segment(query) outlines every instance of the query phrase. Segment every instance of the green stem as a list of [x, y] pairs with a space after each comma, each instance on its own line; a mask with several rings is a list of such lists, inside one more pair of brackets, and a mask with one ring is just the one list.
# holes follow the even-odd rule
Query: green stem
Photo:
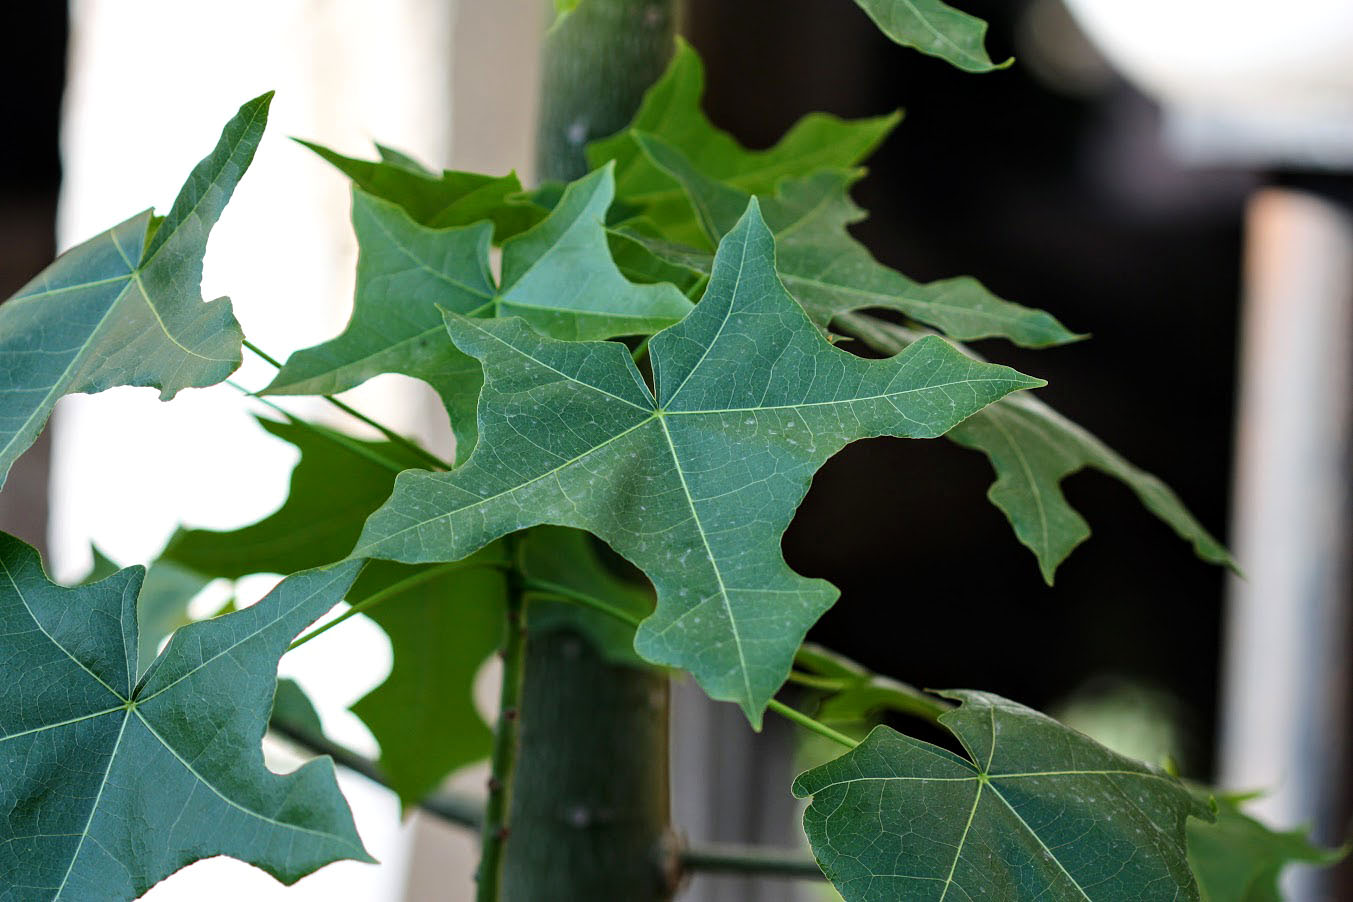
[[522, 583], [525, 590], [534, 594], [548, 595], [563, 601], [577, 603], [598, 611], [627, 624], [636, 629], [642, 619], [603, 600], [547, 580], [525, 577]]
[[505, 639], [501, 651], [503, 672], [498, 715], [491, 758], [491, 777], [481, 836], [482, 852], [477, 879], [477, 902], [500, 902], [504, 851], [510, 830], [507, 818], [519, 747], [520, 714], [526, 646], [526, 635], [524, 593], [517, 536], [509, 536], [506, 541], [511, 564], [507, 570]]
[[[446, 470], [452, 469], [452, 465], [433, 454], [406, 437], [373, 419], [333, 396], [329, 395], [321, 395], [323, 399], [331, 405], [363, 423], [375, 429], [392, 442], [399, 445], [422, 459], [437, 469]], [[283, 365], [245, 338], [243, 345], [266, 362], [280, 370]]]
[[789, 682], [815, 689], [832, 692], [838, 692], [851, 687], [852, 683], [845, 680], [805, 673], [798, 671], [791, 671], [788, 677]]
[[768, 703], [768, 710], [774, 711], [784, 717], [804, 727], [846, 747], [853, 749], [858, 746], [859, 742], [846, 735], [775, 699], [771, 699]]
[[236, 389], [257, 402], [281, 414], [290, 421], [325, 439], [373, 462], [397, 474], [403, 471], [406, 467], [385, 457], [362, 443], [335, 431], [325, 429], [299, 417], [277, 404], [259, 396], [233, 380], [226, 380], [226, 384]]
[[770, 848], [722, 843], [711, 843], [690, 846], [680, 851], [679, 858], [682, 870], [715, 873], [729, 873], [823, 880], [826, 876], [813, 858], [795, 850]]
[[314, 629], [292, 642], [286, 651], [292, 651], [348, 619], [373, 607], [416, 586], [435, 579], [448, 572], [479, 567], [503, 566], [503, 564], [476, 560], [463, 560], [430, 568], [411, 575], [383, 589], [376, 592], [352, 606], [340, 616]]

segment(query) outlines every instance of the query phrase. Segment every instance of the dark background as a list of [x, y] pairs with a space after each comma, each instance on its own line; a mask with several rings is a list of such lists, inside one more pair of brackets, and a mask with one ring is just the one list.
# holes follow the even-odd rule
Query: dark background
[[[1025, 352], [997, 339], [978, 343], [983, 354], [1050, 381], [1040, 396], [1134, 462], [1167, 480], [1209, 530], [1224, 535], [1227, 513], [1243, 201], [1253, 179], [1243, 173], [1184, 173], [1165, 157], [1156, 140], [1157, 117], [1147, 102], [1116, 79], [1075, 97], [1040, 83], [1022, 59], [1010, 70], [976, 76], [895, 46], [847, 4], [797, 0], [693, 0], [687, 33], [708, 64], [707, 109], [714, 120], [751, 146], [769, 146], [800, 116], [816, 108], [853, 118], [905, 108], [905, 120], [872, 159], [855, 196], [872, 217], [855, 231], [879, 259], [920, 280], [970, 273], [1005, 298], [1048, 310], [1091, 340], [1058, 349]], [[1045, 587], [1034, 560], [984, 496], [993, 476], [985, 457], [946, 442], [879, 439], [852, 445], [823, 468], [784, 542], [790, 563], [800, 572], [829, 579], [842, 589], [842, 599], [810, 635], [880, 671], [928, 687], [983, 687], [1036, 707], [1049, 706], [1096, 678], [1123, 677], [1168, 690], [1182, 702], [1186, 772], [1205, 780], [1212, 769], [1224, 572], [1201, 562], [1120, 483], [1092, 471], [1067, 479], [1065, 492], [1095, 532], [1058, 571], [1055, 588]], [[988, 46], [994, 60], [1018, 53], [1015, 27], [1027, 4], [970, 0], [964, 8], [992, 22]]]

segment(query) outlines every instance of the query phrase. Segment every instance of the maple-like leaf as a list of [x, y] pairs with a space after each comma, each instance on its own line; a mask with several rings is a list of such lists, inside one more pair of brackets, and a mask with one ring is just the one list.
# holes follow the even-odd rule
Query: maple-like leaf
[[[864, 308], [894, 309], [917, 321], [933, 326], [955, 339], [970, 340], [1000, 336], [1027, 347], [1046, 347], [1080, 339], [1049, 314], [1000, 299], [971, 277], [950, 278], [921, 284], [877, 262], [866, 248], [849, 235], [846, 227], [863, 219], [865, 213], [850, 200], [848, 190], [863, 172], [827, 169], [801, 179], [783, 179], [772, 194], [760, 197], [764, 217], [777, 239], [777, 268], [785, 285], [818, 325], [825, 329], [837, 315]], [[655, 165], [673, 177], [682, 187], [704, 233], [715, 242], [733, 227], [751, 195], [705, 174], [677, 148], [658, 137], [635, 129], [630, 136]], [[621, 233], [641, 242], [671, 266], [697, 266], [698, 257], [648, 240], [631, 230]]]
[[902, 118], [899, 113], [847, 122], [827, 113], [811, 113], [799, 120], [773, 148], [756, 151], [745, 149], [730, 135], [714, 126], [699, 107], [704, 88], [704, 70], [698, 54], [679, 38], [676, 52], [664, 76], [650, 88], [628, 129], [589, 145], [586, 158], [594, 168], [614, 159], [617, 165], [617, 196], [640, 210], [673, 239], [701, 247], [707, 242], [691, 220], [679, 187], [670, 176], [651, 163], [632, 139], [631, 129], [657, 135], [688, 156], [702, 172], [737, 189], [754, 194], [769, 192], [782, 178], [803, 176], [824, 168], [850, 168], [870, 154]]
[[1195, 786], [1194, 793], [1202, 802], [1214, 801], [1217, 809], [1215, 822], [1188, 821], [1188, 852], [1190, 864], [1199, 884], [1202, 902], [1283, 902], [1278, 882], [1283, 872], [1289, 865], [1302, 864], [1328, 867], [1343, 859], [1350, 848], [1326, 849], [1314, 844], [1303, 830], [1275, 831], [1246, 814], [1242, 806], [1249, 796], [1233, 794], [1214, 794], [1205, 788]]
[[250, 862], [287, 884], [340, 858], [368, 861], [328, 759], [315, 760], [282, 777], [264, 766], [261, 742], [274, 699], [277, 663], [293, 636], [340, 600], [361, 566], [357, 561], [293, 575], [253, 607], [179, 629], [139, 681], [136, 676], [137, 635], [136, 604], [144, 568], [130, 567], [92, 585], [64, 589], [47, 580], [35, 549], [0, 533], [0, 657], [5, 669], [0, 697], [0, 876], [15, 898], [130, 899], [194, 860], [222, 854]]
[[[1236, 566], [1227, 550], [1193, 517], [1174, 492], [1162, 480], [1128, 462], [1091, 433], [1067, 419], [1036, 397], [1011, 397], [985, 409], [948, 434], [950, 440], [986, 454], [998, 476], [988, 493], [989, 499], [1005, 514], [1020, 541], [1034, 553], [1047, 584], [1052, 584], [1056, 568], [1090, 533], [1089, 525], [1069, 503], [1061, 490], [1061, 480], [1085, 468], [1096, 469], [1121, 481], [1135, 493], [1142, 504], [1190, 544], [1201, 559], [1225, 566]], [[849, 315], [841, 319], [847, 330], [880, 352], [896, 354], [923, 334], [863, 315]]]
[[610, 257], [603, 221], [614, 194], [614, 174], [608, 166], [572, 183], [549, 215], [530, 229], [503, 244], [501, 283], [495, 286], [488, 259], [493, 225], [486, 221], [465, 226], [436, 229], [417, 224], [401, 206], [354, 190], [353, 221], [360, 248], [353, 316], [345, 331], [334, 339], [292, 355], [264, 394], [331, 394], [351, 388], [380, 373], [396, 372], [422, 379], [436, 389], [446, 407], [457, 438], [457, 459], [466, 459], [476, 440], [474, 411], [481, 381], [479, 364], [456, 349], [447, 336], [438, 307], [477, 317], [522, 316], [548, 335], [573, 340], [649, 334], [680, 319], [692, 305], [672, 284], [634, 284], [624, 278]]
[[689, 669], [712, 698], [739, 702], [754, 724], [786, 675], [804, 633], [838, 595], [834, 586], [797, 575], [784, 564], [779, 542], [815, 471], [847, 442], [871, 436], [934, 437], [1010, 391], [1043, 384], [1009, 369], [971, 361], [938, 337], [889, 360], [864, 360], [832, 347], [783, 288], [774, 272], [774, 241], [753, 200], [741, 223], [721, 243], [709, 286], [693, 313], [649, 343], [657, 395], [650, 392], [624, 345], [612, 342], [560, 342], [540, 335], [521, 319], [480, 320], [447, 313], [447, 328], [460, 349], [482, 361], [487, 376], [478, 407], [482, 442], [467, 464], [447, 474], [401, 473], [390, 501], [370, 518], [352, 556], [419, 562], [458, 560], [504, 534], [545, 522], [587, 529], [645, 572], [658, 590], [658, 609], [640, 625], [634, 647], [647, 661]]
[[240, 365], [242, 333], [226, 297], [203, 304], [201, 293], [202, 261], [209, 233], [251, 161], [263, 133], [272, 92], [244, 104], [225, 127], [216, 148], [194, 168], [167, 215], [161, 221], [148, 209], [64, 253], [0, 307], [0, 486], [14, 460], [35, 441], [58, 399], [67, 394], [99, 392], [120, 385], [157, 387], [166, 401], [183, 388], [218, 384]]
[[1210, 820], [1212, 812], [1175, 779], [1153, 767], [1118, 754], [1043, 715], [995, 695], [965, 690], [939, 693], [963, 703], [938, 719], [960, 742], [968, 757], [900, 734], [885, 726], [876, 727], [855, 750], [797, 777], [794, 795], [813, 798], [804, 815], [804, 827], [821, 868], [847, 902], [891, 902], [898, 899], [1199, 899], [1186, 854], [1186, 821], [1190, 816]]
[[993, 62], [984, 47], [987, 25], [985, 21], [948, 5], [940, 0], [856, 0], [857, 4], [866, 12], [884, 34], [897, 43], [945, 60], [963, 71], [982, 73], [1005, 68], [1013, 63], [1013, 58], [998, 64]]

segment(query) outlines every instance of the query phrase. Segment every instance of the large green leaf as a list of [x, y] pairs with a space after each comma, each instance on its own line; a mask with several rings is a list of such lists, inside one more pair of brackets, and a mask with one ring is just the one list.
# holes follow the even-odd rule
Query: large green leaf
[[1211, 811], [1175, 779], [1150, 766], [1118, 754], [1032, 710], [986, 692], [958, 691], [940, 693], [963, 703], [939, 719], [960, 741], [968, 758], [879, 726], [855, 750], [797, 777], [794, 794], [813, 798], [804, 815], [804, 826], [820, 866], [848, 902], [891, 902], [898, 899], [1091, 899], [1095, 900], [1198, 899], [1198, 889], [1186, 858], [1185, 820], [1190, 816], [1211, 819]]
[[523, 189], [514, 171], [498, 177], [474, 173], [446, 170], [439, 175], [430, 172], [415, 160], [395, 150], [377, 144], [381, 161], [370, 161], [347, 157], [315, 143], [299, 141], [348, 176], [354, 184], [369, 194], [400, 206], [415, 222], [433, 229], [467, 225], [486, 219], [493, 220], [498, 242], [529, 228], [543, 218], [545, 211], [532, 204], [511, 201]]
[[785, 677], [804, 633], [837, 596], [833, 586], [796, 575], [783, 561], [779, 540], [817, 469], [848, 441], [871, 436], [933, 437], [1010, 391], [1042, 384], [1011, 370], [973, 362], [936, 337], [888, 360], [864, 360], [832, 347], [783, 288], [774, 271], [774, 242], [753, 200], [742, 222], [721, 242], [709, 288], [690, 316], [650, 341], [656, 400], [621, 343], [556, 341], [539, 335], [520, 319], [479, 320], [448, 313], [447, 328], [460, 349], [482, 361], [487, 377], [478, 408], [482, 440], [471, 460], [450, 474], [401, 473], [390, 501], [370, 518], [352, 555], [412, 562], [457, 561], [503, 534], [545, 522], [590, 530], [646, 573], [657, 588], [658, 608], [637, 630], [635, 649], [648, 661], [689, 669], [712, 698], [739, 702], [754, 724]]
[[119, 385], [154, 386], [165, 401], [184, 388], [219, 383], [240, 365], [242, 333], [226, 297], [203, 304], [201, 294], [202, 261], [208, 235], [252, 159], [263, 133], [272, 92], [244, 104], [224, 129], [217, 147], [193, 170], [166, 217], [157, 221], [148, 209], [63, 254], [0, 307], [0, 486], [14, 460], [35, 441], [57, 400], [66, 394], [99, 392]]
[[[1042, 401], [1028, 396], [1008, 398], [983, 410], [947, 435], [953, 442], [986, 453], [998, 475], [987, 496], [1006, 515], [1020, 541], [1033, 551], [1046, 581], [1051, 585], [1057, 566], [1091, 533], [1088, 524], [1070, 505], [1059, 487], [1062, 479], [1085, 468], [1097, 469], [1124, 482], [1137, 496], [1141, 503], [1193, 546], [1196, 555], [1209, 562], [1234, 567], [1231, 556], [1188, 511], [1172, 490], [1156, 477], [1136, 467], [1083, 428], [1065, 418]], [[921, 333], [854, 313], [840, 318], [837, 323], [881, 353], [895, 354], [920, 338]]]
[[[849, 198], [848, 189], [861, 171], [823, 170], [805, 178], [780, 181], [773, 195], [761, 197], [763, 213], [777, 240], [777, 269], [785, 285], [817, 324], [824, 328], [839, 314], [865, 308], [890, 308], [964, 341], [999, 336], [1028, 347], [1045, 347], [1080, 339], [1049, 314], [1000, 299], [971, 277], [948, 278], [922, 285], [877, 262], [865, 247], [851, 237], [846, 228], [866, 215]], [[656, 136], [635, 130], [631, 136], [653, 163], [680, 183], [705, 234], [715, 242], [731, 229], [746, 206], [750, 194], [707, 176], [675, 147]], [[673, 267], [692, 264], [690, 252], [673, 255], [662, 244], [644, 243]], [[632, 230], [621, 234], [641, 242]]]
[[[1323, 866], [1335, 864], [1345, 856], [1347, 849], [1330, 850], [1314, 845], [1303, 831], [1275, 831], [1245, 814], [1241, 808], [1247, 796], [1225, 794], [1214, 797], [1217, 811], [1215, 822], [1189, 821], [1187, 830], [1189, 863], [1198, 880], [1202, 902], [1283, 902], [1279, 887], [1280, 874], [1288, 865], [1301, 863]], [[1208, 790], [1198, 788], [1195, 792], [1203, 801], [1210, 797]]]
[[1008, 67], [1014, 59], [998, 64], [992, 62], [984, 46], [987, 25], [985, 21], [954, 8], [938, 0], [855, 0], [884, 33], [896, 43], [945, 60], [964, 71], [980, 73]]
[[489, 261], [490, 223], [442, 229], [427, 228], [410, 219], [403, 208], [359, 191], [354, 192], [353, 220], [360, 250], [353, 318], [339, 337], [293, 355], [264, 392], [272, 394], [329, 394], [349, 389], [380, 373], [399, 372], [427, 381], [441, 395], [457, 437], [457, 458], [466, 459], [476, 440], [474, 411], [481, 381], [479, 364], [456, 349], [446, 335], [439, 308], [474, 316], [522, 316], [548, 335], [573, 340], [649, 334], [680, 319], [692, 305], [670, 284], [632, 284], [621, 275], [610, 255], [602, 223], [615, 191], [612, 168], [606, 167], [573, 183], [544, 221], [503, 244], [501, 284], [495, 287]]
[[191, 861], [222, 854], [248, 861], [288, 884], [336, 859], [372, 860], [363, 849], [328, 759], [312, 761], [286, 777], [273, 774], [264, 765], [261, 742], [274, 698], [277, 663], [293, 636], [339, 601], [361, 566], [357, 561], [291, 576], [259, 603], [236, 613], [183, 627], [138, 682], [135, 659], [138, 642], [135, 608], [144, 570], [133, 566], [89, 587], [61, 588], [47, 581], [36, 551], [14, 538], [0, 535], [0, 636], [4, 636], [0, 726], [0, 872], [12, 898], [131, 899]]
[[[824, 168], [850, 168], [867, 156], [900, 121], [900, 113], [848, 122], [824, 113], [811, 113], [797, 122], [774, 147], [759, 151], [746, 150], [730, 135], [714, 126], [699, 107], [704, 88], [704, 70], [697, 53], [681, 40], [666, 74], [648, 90], [630, 128], [659, 136], [687, 155], [702, 172], [741, 191], [756, 194], [769, 192], [782, 178], [803, 176]], [[587, 156], [593, 168], [613, 159], [617, 162], [617, 193], [622, 202], [638, 206], [673, 239], [702, 247], [706, 241], [692, 221], [679, 186], [644, 155], [627, 130], [588, 145]]]

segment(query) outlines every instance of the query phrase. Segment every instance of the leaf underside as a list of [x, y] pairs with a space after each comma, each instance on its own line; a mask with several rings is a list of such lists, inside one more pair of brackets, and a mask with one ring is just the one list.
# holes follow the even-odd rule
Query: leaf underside
[[165, 401], [184, 388], [212, 385], [225, 379], [241, 362], [242, 333], [226, 297], [203, 304], [200, 289], [203, 257], [209, 233], [255, 154], [266, 123], [271, 92], [244, 104], [224, 129], [216, 148], [194, 168], [166, 217], [154, 229], [152, 211], [144, 211], [64, 253], [0, 307], [0, 426], [0, 486], [14, 460], [35, 441], [57, 401], [66, 394], [99, 392], [115, 386], [154, 386]]
[[803, 824], [820, 866], [847, 902], [961, 899], [1137, 900], [1148, 899], [1198, 900], [1198, 889], [1186, 858], [1185, 820], [1190, 816], [1211, 820], [1211, 811], [1176, 780], [1147, 765], [1114, 753], [1037, 712], [985, 692], [942, 692], [963, 705], [939, 718], [965, 748], [967, 758], [879, 726], [855, 750], [799, 776], [793, 787], [797, 797], [812, 797]]
[[447, 328], [459, 348], [482, 362], [487, 377], [478, 408], [482, 448], [458, 470], [439, 474], [401, 473], [390, 501], [370, 518], [352, 555], [415, 563], [458, 560], [504, 534], [545, 522], [587, 529], [645, 572], [657, 589], [658, 609], [640, 625], [634, 647], [646, 660], [689, 670], [711, 697], [739, 703], [755, 726], [770, 696], [782, 683], [805, 631], [837, 597], [833, 586], [796, 575], [783, 562], [778, 541], [818, 467], [847, 442], [869, 436], [934, 437], [1010, 391], [1042, 384], [1013, 371], [969, 360], [938, 338], [889, 360], [867, 361], [831, 347], [782, 287], [774, 271], [774, 242], [753, 201], [743, 221], [720, 245], [709, 287], [693, 313], [649, 344], [657, 395], [651, 394], [623, 345], [604, 342], [560, 342], [541, 336], [519, 319], [481, 320], [447, 314]]
[[92, 585], [64, 589], [46, 580], [36, 551], [12, 537], [0, 536], [0, 635], [5, 636], [7, 682], [0, 694], [0, 812], [4, 813], [6, 841], [0, 845], [0, 872], [7, 887], [28, 897], [64, 899], [130, 899], [194, 860], [221, 854], [249, 861], [287, 884], [336, 859], [369, 861], [327, 759], [311, 761], [288, 776], [273, 775], [264, 765], [261, 742], [274, 699], [277, 662], [293, 636], [339, 601], [361, 565], [355, 562], [293, 575], [251, 608], [181, 628], [138, 682], [136, 604], [144, 570], [133, 566]]

